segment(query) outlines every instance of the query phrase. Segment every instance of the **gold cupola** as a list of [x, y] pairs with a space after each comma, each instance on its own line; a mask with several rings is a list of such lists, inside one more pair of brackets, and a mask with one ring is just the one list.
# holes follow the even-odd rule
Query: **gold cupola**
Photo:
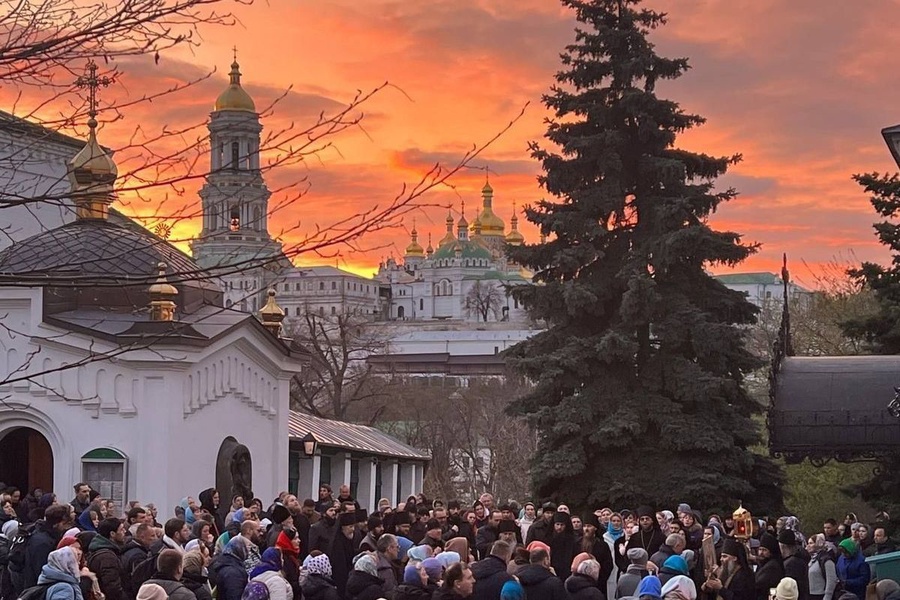
[[267, 303], [260, 309], [259, 314], [262, 325], [276, 337], [280, 337], [281, 331], [281, 325], [286, 315], [285, 311], [275, 302], [276, 291], [270, 288], [267, 293], [268, 297]]
[[421, 257], [425, 255], [424, 250], [418, 242], [418, 233], [416, 228], [415, 219], [413, 222], [413, 227], [411, 231], [411, 243], [406, 247], [405, 256], [410, 257]]
[[478, 219], [481, 223], [482, 230], [481, 235], [488, 237], [500, 237], [504, 236], [505, 224], [502, 219], [495, 214], [492, 209], [493, 189], [487, 180], [482, 190], [482, 212], [478, 215]]
[[109, 85], [112, 79], [97, 76], [97, 66], [92, 60], [87, 67], [88, 74], [78, 79], [76, 86], [89, 88], [89, 119], [87, 123], [89, 128], [88, 140], [85, 145], [67, 164], [68, 177], [71, 185], [71, 197], [76, 209], [76, 219], [107, 219], [109, 207], [114, 198], [114, 184], [117, 177], [117, 167], [114, 161], [98, 143], [96, 134], [97, 122], [97, 103], [96, 92], [99, 87]]
[[524, 244], [524, 236], [518, 230], [518, 217], [516, 211], [516, 206], [514, 202], [513, 207], [513, 213], [511, 219], [511, 231], [505, 236], [506, 243], [514, 246], [518, 246]]
[[457, 236], [459, 240], [468, 240], [468, 230], [469, 224], [465, 217], [465, 204], [463, 201], [461, 209], [461, 215], [457, 223]]
[[445, 235], [439, 242], [439, 247], [454, 242], [456, 238], [453, 232], [454, 220], [451, 213], [451, 210], [448, 206], [448, 213], [445, 221], [446, 227], [446, 231]]
[[175, 298], [178, 294], [177, 289], [168, 281], [167, 274], [167, 265], [163, 262], [159, 262], [157, 266], [158, 270], [157, 278], [149, 288], [150, 304], [150, 321], [174, 321], [176, 308]]
[[429, 232], [428, 237], [428, 243], [427, 247], [425, 251], [428, 258], [429, 257], [430, 258], [433, 254], [434, 253], [434, 249], [432, 245], [431, 235]]
[[239, 69], [239, 64], [236, 59], [231, 65], [229, 86], [220, 94], [215, 103], [214, 110], [219, 111], [231, 110], [236, 111], [256, 112], [254, 101], [241, 85], [240, 81], [241, 73]]

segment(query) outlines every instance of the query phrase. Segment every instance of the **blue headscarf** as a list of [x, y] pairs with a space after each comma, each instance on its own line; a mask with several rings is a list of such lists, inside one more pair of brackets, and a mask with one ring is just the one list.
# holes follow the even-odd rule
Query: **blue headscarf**
[[521, 584], [514, 580], [511, 580], [504, 583], [500, 593], [500, 600], [525, 600], [525, 593]]
[[79, 515], [78, 520], [77, 519], [79, 528], [83, 531], [88, 531], [95, 532], [96, 530], [91, 519], [91, 509], [87, 508]]
[[656, 598], [661, 598], [662, 585], [658, 577], [654, 575], [648, 575], [641, 580], [636, 595], [639, 597], [648, 596]]
[[399, 559], [402, 563], [407, 557], [407, 552], [414, 546], [413, 542], [406, 538], [402, 536], [397, 536], [398, 543], [400, 548]]
[[249, 578], [252, 579], [263, 573], [271, 571], [277, 572], [281, 570], [283, 565], [282, 555], [279, 549], [273, 547], [265, 550], [261, 557], [261, 562], [250, 571]]
[[607, 530], [606, 532], [613, 541], [614, 542], [618, 540], [624, 533], [624, 527], [615, 528], [611, 520], [610, 520], [607, 526]]
[[245, 514], [246, 508], [242, 508], [235, 511], [234, 512], [232, 517], [232, 521], [238, 523], [242, 523], [245, 518]]
[[687, 575], [689, 570], [687, 563], [683, 557], [679, 555], [673, 555], [665, 560], [663, 566], [676, 571], [683, 575]]

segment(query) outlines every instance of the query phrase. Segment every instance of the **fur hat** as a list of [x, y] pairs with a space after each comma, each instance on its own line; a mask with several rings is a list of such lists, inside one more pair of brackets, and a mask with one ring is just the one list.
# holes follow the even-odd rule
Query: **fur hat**
[[271, 518], [273, 523], [280, 524], [291, 516], [290, 512], [285, 506], [281, 505], [275, 505], [271, 513]]
[[355, 512], [347, 512], [341, 513], [338, 517], [338, 522], [341, 527], [349, 525], [353, 525], [357, 522], [357, 518]]
[[515, 532], [518, 530], [518, 526], [516, 525], [515, 521], [508, 519], [504, 519], [499, 522], [498, 529], [498, 533], [511, 532]]

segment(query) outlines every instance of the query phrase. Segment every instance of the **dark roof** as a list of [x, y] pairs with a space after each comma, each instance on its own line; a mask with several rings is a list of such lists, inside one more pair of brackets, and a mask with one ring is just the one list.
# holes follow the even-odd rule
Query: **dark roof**
[[0, 130], [9, 132], [18, 135], [24, 135], [40, 141], [66, 146], [79, 150], [85, 146], [85, 140], [69, 136], [41, 125], [16, 116], [4, 111], [0, 110]]
[[397, 373], [428, 373], [458, 375], [501, 375], [506, 374], [507, 370], [504, 358], [498, 354], [472, 355], [452, 355], [448, 353], [421, 353], [417, 354], [394, 354], [372, 355], [367, 358], [367, 362], [378, 371], [389, 371]]
[[313, 434], [320, 445], [388, 457], [412, 459], [423, 461], [429, 461], [431, 457], [426, 451], [419, 450], [405, 444], [374, 427], [321, 418], [291, 410], [289, 417], [289, 437], [294, 440], [300, 440], [309, 433]]
[[900, 356], [850, 356], [846, 357], [786, 357], [776, 377], [773, 403], [769, 410], [770, 450], [791, 460], [806, 456], [822, 458], [858, 455], [900, 450], [900, 420], [890, 414], [887, 407], [895, 395], [894, 386], [900, 386]]

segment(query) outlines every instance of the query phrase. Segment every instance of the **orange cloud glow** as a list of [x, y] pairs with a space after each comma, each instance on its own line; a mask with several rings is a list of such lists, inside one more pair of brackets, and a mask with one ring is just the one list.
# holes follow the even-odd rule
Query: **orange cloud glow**
[[[317, 155], [267, 173], [276, 210], [269, 229], [287, 244], [297, 244], [305, 233], [377, 204], [382, 206], [436, 163], [453, 164], [467, 151], [493, 137], [528, 104], [523, 116], [472, 165], [490, 168], [496, 212], [508, 223], [515, 201], [520, 207], [544, 195], [535, 181], [541, 167], [529, 157], [527, 142], [542, 139], [547, 111], [540, 102], [559, 66], [559, 53], [573, 38], [573, 16], [552, 0], [422, 0], [400, 4], [391, 0], [271, 0], [237, 8], [240, 26], [204, 30], [204, 43], [192, 51], [166, 52], [160, 61], [134, 59], [119, 63], [121, 82], [102, 94], [121, 102], [217, 71], [187, 91], [129, 107], [100, 133], [104, 145], [126, 148], [132, 138], [185, 129], [153, 144], [157, 153], [184, 151], [181, 166], [205, 170], [204, 122], [216, 96], [225, 85], [232, 46], [237, 45], [244, 83], [260, 108], [275, 104], [263, 119], [267, 133], [312, 124], [320, 113], [332, 114], [354, 97], [387, 81], [392, 84], [363, 105], [363, 123], [340, 134]], [[744, 158], [719, 184], [734, 187], [742, 194], [712, 217], [713, 226], [738, 232], [762, 249], [738, 269], [775, 271], [786, 251], [801, 281], [813, 282], [800, 263], [816, 266], [852, 252], [861, 260], [885, 261], [888, 253], [876, 242], [871, 226], [877, 217], [850, 175], [857, 172], [897, 170], [878, 132], [900, 120], [891, 92], [900, 89], [900, 74], [893, 63], [900, 32], [889, 26], [898, 8], [889, 0], [873, 0], [865, 4], [762, 0], [650, 1], [646, 5], [669, 12], [669, 24], [651, 35], [664, 55], [689, 57], [693, 68], [680, 80], [660, 86], [659, 93], [708, 118], [707, 125], [680, 138], [680, 146], [713, 154], [741, 153]], [[145, 198], [123, 197], [123, 209], [130, 214], [174, 225], [174, 238], [187, 239], [199, 232], [199, 179], [145, 193]], [[421, 241], [442, 236], [447, 208], [466, 202], [470, 218], [479, 200], [485, 172], [470, 168], [424, 198], [415, 214]], [[368, 236], [355, 248], [334, 248], [334, 254], [301, 256], [300, 263], [327, 262], [369, 275], [383, 256], [400, 254], [408, 242], [407, 225]], [[146, 163], [146, 153], [122, 149], [120, 171]], [[519, 226], [528, 240], [537, 238], [536, 230], [522, 219]], [[14, 91], [0, 89], [0, 100], [11, 107]], [[34, 90], [28, 90], [20, 105], [40, 102]], [[58, 106], [40, 113], [47, 119], [65, 109]]]

